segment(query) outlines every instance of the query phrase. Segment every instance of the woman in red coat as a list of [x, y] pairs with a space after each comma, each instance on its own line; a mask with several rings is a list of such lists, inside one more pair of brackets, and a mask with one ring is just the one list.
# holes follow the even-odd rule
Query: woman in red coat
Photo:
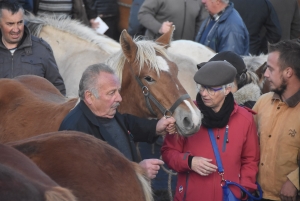
[[[175, 135], [167, 135], [161, 150], [163, 159], [170, 168], [178, 172], [178, 178], [174, 200], [196, 201], [221, 201], [223, 197], [221, 182], [221, 177], [218, 173], [215, 156], [209, 136], [207, 128], [212, 128], [218, 147], [224, 169], [224, 179], [236, 182], [240, 184], [250, 191], [256, 191], [256, 175], [258, 171], [259, 153], [259, 148], [257, 132], [253, 117], [253, 112], [249, 109], [238, 106], [234, 101], [232, 93], [230, 92], [236, 73], [236, 69], [229, 63], [225, 61], [210, 61], [200, 68], [193, 78], [200, 86], [199, 93], [196, 99], [203, 116], [202, 124], [200, 130], [191, 137], [185, 138]], [[231, 188], [237, 198], [247, 199], [236, 186]]]

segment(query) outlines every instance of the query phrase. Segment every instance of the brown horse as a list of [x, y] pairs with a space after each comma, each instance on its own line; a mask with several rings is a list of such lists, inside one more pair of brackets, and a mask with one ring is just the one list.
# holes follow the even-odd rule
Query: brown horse
[[86, 201], [114, 201], [118, 200], [131, 201], [146, 201], [153, 200], [151, 192], [150, 184], [143, 169], [137, 163], [131, 162], [124, 157], [118, 150], [112, 147], [105, 142], [87, 134], [74, 131], [64, 131], [44, 134], [23, 140], [9, 143], [8, 144], [27, 155], [33, 161], [47, 174], [55, 181], [62, 186], [71, 189], [74, 194], [79, 200]]
[[13, 79], [0, 79], [0, 142], [4, 143], [6, 142], [19, 140], [47, 132], [57, 131], [62, 121], [71, 109], [75, 106], [77, 99], [66, 99], [47, 79], [32, 75], [23, 75], [25, 76], [20, 76]]
[[0, 144], [0, 195], [1, 201], [12, 201], [16, 200], [29, 201], [75, 201], [77, 200], [72, 193], [68, 190], [59, 186], [58, 184], [51, 179], [43, 172], [27, 157], [23, 154], [13, 148], [6, 145]]

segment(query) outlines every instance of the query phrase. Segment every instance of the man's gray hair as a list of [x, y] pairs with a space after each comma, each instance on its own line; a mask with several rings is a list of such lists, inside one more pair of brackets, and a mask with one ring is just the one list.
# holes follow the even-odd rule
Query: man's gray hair
[[221, 0], [223, 3], [228, 4], [229, 4], [229, 0]]
[[81, 100], [84, 100], [84, 97], [85, 91], [89, 91], [97, 98], [99, 98], [97, 82], [98, 81], [98, 77], [101, 72], [105, 72], [111, 74], [115, 74], [113, 70], [110, 67], [103, 63], [98, 63], [100, 64], [94, 64], [90, 66], [84, 71], [79, 84], [79, 96]]

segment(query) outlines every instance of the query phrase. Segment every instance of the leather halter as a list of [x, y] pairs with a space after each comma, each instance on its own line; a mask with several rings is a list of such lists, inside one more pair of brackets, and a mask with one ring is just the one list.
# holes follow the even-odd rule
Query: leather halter
[[141, 88], [145, 98], [147, 107], [149, 111], [150, 111], [152, 115], [157, 116], [157, 115], [154, 111], [150, 103], [150, 100], [154, 103], [164, 116], [164, 117], [168, 118], [168, 117], [172, 116], [172, 115], [177, 107], [181, 104], [183, 100], [190, 98], [191, 97], [187, 94], [185, 94], [179, 97], [176, 102], [172, 105], [170, 109], [166, 109], [163, 105], [159, 103], [155, 97], [151, 94], [147, 86], [144, 85], [140, 79], [136, 76], [135, 77], [138, 83]]

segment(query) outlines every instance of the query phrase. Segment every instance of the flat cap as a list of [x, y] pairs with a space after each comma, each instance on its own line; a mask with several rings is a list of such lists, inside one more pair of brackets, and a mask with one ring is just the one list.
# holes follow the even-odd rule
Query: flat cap
[[198, 70], [194, 76], [194, 79], [196, 83], [206, 86], [210, 87], [219, 86], [231, 83], [233, 82], [237, 72], [236, 68], [233, 65], [226, 61], [210, 61], [205, 64]]
[[[226, 61], [233, 65], [236, 69], [237, 70], [237, 74], [241, 75], [241, 74], [246, 72], [247, 71], [246, 66], [242, 58], [242, 57], [231, 51], [225, 51], [217, 54], [208, 61]], [[206, 62], [204, 62], [197, 65], [198, 69], [202, 67]]]

